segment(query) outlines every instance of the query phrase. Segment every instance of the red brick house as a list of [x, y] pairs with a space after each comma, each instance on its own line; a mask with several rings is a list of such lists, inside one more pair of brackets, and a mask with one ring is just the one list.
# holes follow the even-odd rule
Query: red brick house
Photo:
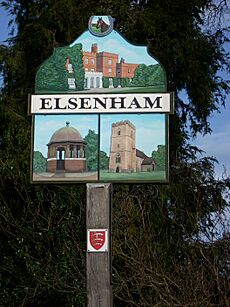
[[125, 63], [125, 61], [122, 57], [119, 63], [119, 55], [115, 53], [105, 52], [98, 52], [98, 48], [97, 44], [92, 44], [90, 53], [89, 51], [83, 51], [83, 67], [85, 71], [85, 73], [90, 72], [98, 72], [102, 73], [102, 76], [106, 77], [115, 78], [113, 77], [122, 78], [133, 78], [134, 76], [135, 71], [136, 67], [140, 64], [137, 64]]

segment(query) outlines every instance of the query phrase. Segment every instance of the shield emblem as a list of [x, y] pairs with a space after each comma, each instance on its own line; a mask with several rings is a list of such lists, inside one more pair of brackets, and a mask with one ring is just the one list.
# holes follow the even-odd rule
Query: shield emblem
[[90, 236], [89, 240], [90, 238], [90, 243], [95, 250], [100, 250], [103, 246], [105, 243], [106, 235], [106, 231], [104, 230], [100, 231], [90, 231], [90, 235], [89, 238]]

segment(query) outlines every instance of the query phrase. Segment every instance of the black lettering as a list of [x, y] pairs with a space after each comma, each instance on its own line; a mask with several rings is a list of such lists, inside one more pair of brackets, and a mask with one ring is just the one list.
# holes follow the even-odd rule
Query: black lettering
[[72, 110], [77, 108], [77, 98], [70, 98], [68, 101], [68, 105], [69, 103], [68, 108], [69, 109], [71, 109]]
[[62, 98], [54, 98], [56, 105], [55, 103], [55, 108], [53, 109], [66, 109], [67, 107], [66, 106], [62, 108], [61, 108], [59, 104], [60, 103], [60, 99]]
[[123, 109], [125, 108], [124, 103], [124, 101], [126, 97], [119, 97], [120, 99], [120, 101], [116, 101], [116, 99], [115, 101], [116, 97], [111, 97], [111, 105], [110, 109], [114, 109], [118, 108], [114, 105], [119, 104], [120, 104], [120, 105], [119, 109]]
[[[91, 106], [87, 107], [90, 100], [90, 98], [85, 98], [80, 98], [81, 105], [80, 105], [79, 109], [91, 109]], [[87, 99], [89, 100], [87, 101], [86, 99]]]
[[98, 98], [96, 97], [93, 99], [95, 100], [95, 104], [94, 109], [98, 109], [97, 104], [98, 102], [105, 110], [106, 108], [106, 103], [107, 99], [108, 98], [104, 97], [103, 96], [104, 102]]
[[40, 98], [41, 100], [41, 108], [39, 109], [52, 109], [52, 106], [49, 107], [49, 103], [53, 100], [50, 98]]
[[[145, 104], [144, 108], [147, 108], [145, 109], [150, 108], [148, 107], [152, 108], [153, 108], [153, 107], [155, 104], [156, 103], [155, 109], [156, 108], [162, 108], [161, 104], [160, 106], [160, 101], [162, 97], [163, 96], [161, 96], [157, 97], [154, 101], [153, 103], [150, 98], [151, 97], [144, 97], [145, 99]], [[149, 107], [148, 106], [149, 104]]]
[[130, 104], [130, 106], [128, 108], [132, 109], [132, 106], [137, 106], [134, 108], [138, 109], [136, 108], [141, 108], [141, 107], [137, 99], [136, 98], [135, 96]]

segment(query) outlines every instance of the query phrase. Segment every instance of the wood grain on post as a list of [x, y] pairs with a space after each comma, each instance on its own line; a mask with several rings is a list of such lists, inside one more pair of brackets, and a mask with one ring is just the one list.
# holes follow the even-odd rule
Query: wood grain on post
[[111, 233], [111, 184], [87, 184], [87, 206], [86, 215], [87, 213], [86, 221], [87, 229], [108, 229], [109, 237], [109, 248], [108, 252], [87, 252], [87, 289], [88, 307], [112, 307], [112, 298], [111, 275], [111, 239], [110, 241]]

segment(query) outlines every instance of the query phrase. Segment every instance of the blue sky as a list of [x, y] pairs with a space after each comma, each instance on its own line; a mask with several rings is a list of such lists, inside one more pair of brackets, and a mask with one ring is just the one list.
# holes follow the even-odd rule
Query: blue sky
[[69, 114], [67, 115], [35, 115], [34, 136], [34, 150], [42, 153], [44, 157], [47, 157], [47, 148], [48, 150], [47, 144], [50, 140], [54, 132], [61, 128], [66, 126], [66, 122], [70, 122], [70, 127], [76, 128], [83, 138], [88, 134], [89, 129], [93, 130], [98, 135], [98, 115], [81, 115]]
[[[207, 156], [211, 156], [216, 157], [219, 161], [219, 166], [216, 166], [216, 176], [220, 178], [224, 170], [223, 165], [226, 167], [228, 174], [230, 173], [230, 109], [230, 96], [228, 96], [226, 100], [226, 107], [220, 107], [220, 113], [215, 112], [210, 119], [210, 123], [212, 131], [212, 134], [204, 136], [199, 136], [192, 142], [205, 151]], [[5, 11], [0, 7], [0, 22], [1, 26], [0, 31], [0, 44], [8, 37], [9, 30], [7, 25], [9, 20], [9, 17]], [[122, 54], [125, 47], [125, 42], [124, 46], [120, 46], [119, 54], [124, 57], [127, 62], [131, 62], [135, 63], [135, 58], [126, 54]], [[100, 49], [104, 49], [107, 51], [117, 52], [118, 50], [109, 50], [110, 44], [105, 47], [101, 46], [99, 51], [104, 51]], [[109, 36], [112, 40], [115, 34], [118, 35], [116, 32], [112, 32]], [[229, 43], [225, 45], [226, 50], [230, 51], [230, 45]], [[84, 44], [87, 49], [90, 50], [90, 45], [87, 46], [87, 41], [85, 41]], [[224, 75], [225, 78], [229, 80], [229, 75]], [[137, 58], [139, 63], [138, 55], [135, 55], [137, 61]], [[139, 47], [141, 51], [145, 47]], [[84, 32], [81, 39], [84, 39]], [[97, 42], [97, 38], [95, 36], [95, 42]]]
[[142, 115], [134, 114], [109, 114], [107, 115], [101, 115], [101, 132], [100, 130], [101, 138], [101, 150], [105, 151], [109, 155], [110, 146], [111, 140], [111, 129], [112, 123], [128, 120], [136, 127], [136, 148], [144, 152], [147, 156], [151, 156], [153, 150], [157, 150], [157, 145], [165, 145], [165, 114], [140, 114]]
[[151, 65], [158, 63], [153, 57], [148, 54], [147, 47], [143, 46], [132, 45], [126, 40], [117, 32], [113, 31], [108, 35], [104, 37], [97, 37], [93, 35], [88, 31], [85, 31], [82, 35], [77, 38], [71, 45], [72, 46], [79, 42], [82, 43], [84, 51], [91, 51], [92, 42], [98, 44], [98, 51], [101, 52], [103, 51], [108, 52], [119, 54], [119, 61], [123, 57], [127, 63], [131, 63]]
[[[165, 145], [165, 114], [109, 114], [107, 115], [101, 115], [101, 144], [100, 148], [109, 155], [111, 138], [111, 129], [112, 123], [128, 120], [134, 124], [136, 128], [136, 147], [150, 157], [153, 150], [157, 150], [157, 145]], [[42, 153], [44, 157], [47, 157], [47, 144], [50, 140], [54, 132], [61, 128], [66, 126], [66, 122], [70, 122], [70, 127], [76, 128], [80, 133], [83, 138], [88, 134], [89, 129], [93, 130], [98, 135], [98, 115], [81, 115], [69, 114], [67, 115], [35, 115], [34, 136], [34, 150]]]

